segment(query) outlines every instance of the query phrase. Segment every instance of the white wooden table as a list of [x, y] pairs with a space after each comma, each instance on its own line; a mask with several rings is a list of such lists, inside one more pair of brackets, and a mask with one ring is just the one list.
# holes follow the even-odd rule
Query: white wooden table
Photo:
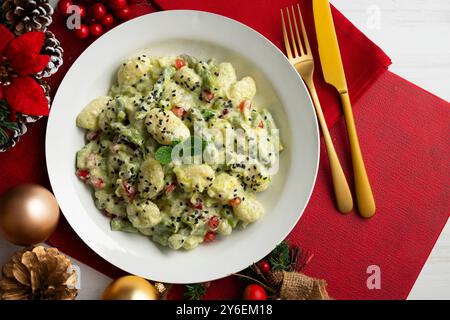
[[[450, 42], [448, 38], [450, 31], [450, 1], [445, 0], [332, 0], [333, 4], [339, 9], [360, 29], [386, 51], [393, 61], [390, 70], [400, 75], [448, 101], [450, 97]], [[409, 299], [450, 299], [450, 223], [448, 223], [434, 248], [409, 296]], [[81, 278], [81, 288], [79, 292], [79, 299], [97, 299], [111, 279], [83, 264], [75, 261], [80, 268]], [[14, 246], [0, 238], [0, 264], [6, 262], [19, 247]], [[49, 0], [54, 3], [58, 0]]]

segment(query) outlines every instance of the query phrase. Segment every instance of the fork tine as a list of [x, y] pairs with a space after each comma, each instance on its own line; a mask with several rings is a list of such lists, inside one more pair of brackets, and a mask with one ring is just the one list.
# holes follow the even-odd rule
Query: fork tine
[[[292, 25], [291, 18], [289, 10], [289, 8], [286, 8], [286, 9], [288, 20], [290, 32], [292, 43], [293, 48], [295, 57], [298, 57], [299, 55], [297, 49], [297, 47], [293, 30]], [[294, 17], [294, 22], [295, 20], [295, 15]]]
[[290, 44], [288, 35], [286, 27], [285, 19], [284, 18], [283, 9], [280, 10], [281, 12], [282, 25], [284, 41], [286, 49], [286, 53], [287, 53], [289, 59], [293, 59], [293, 57]]
[[297, 4], [297, 7], [300, 20], [301, 27], [303, 35], [304, 41], [306, 48], [306, 52], [310, 54], [311, 52], [311, 50], [308, 37], [304, 23], [301, 11], [300, 6], [301, 5]]
[[[300, 49], [301, 54], [304, 55], [305, 53], [301, 39], [297, 23], [296, 15], [294, 10], [294, 6], [291, 6], [292, 13], [293, 17], [296, 34], [297, 38], [297, 42]], [[295, 39], [296, 38], [292, 39], [295, 40]]]

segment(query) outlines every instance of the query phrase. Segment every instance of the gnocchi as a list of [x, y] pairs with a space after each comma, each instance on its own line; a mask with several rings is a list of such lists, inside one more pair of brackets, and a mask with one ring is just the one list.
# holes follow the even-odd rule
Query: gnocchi
[[[264, 207], [256, 198], [256, 194], [267, 190], [271, 185], [273, 173], [270, 164], [278, 160], [279, 154], [283, 147], [272, 135], [273, 130], [277, 130], [276, 123], [270, 112], [255, 105], [256, 83], [251, 76], [239, 78], [233, 65], [228, 62], [218, 63], [214, 60], [201, 60], [187, 55], [152, 57], [143, 54], [125, 61], [118, 69], [116, 81], [107, 94], [91, 101], [76, 118], [76, 126], [86, 130], [86, 144], [76, 153], [76, 175], [93, 190], [94, 204], [109, 220], [112, 231], [122, 231], [147, 237], [157, 244], [175, 250], [192, 250], [200, 245], [231, 234], [234, 229], [254, 223], [264, 216]], [[256, 158], [250, 151], [256, 140], [267, 141]]]

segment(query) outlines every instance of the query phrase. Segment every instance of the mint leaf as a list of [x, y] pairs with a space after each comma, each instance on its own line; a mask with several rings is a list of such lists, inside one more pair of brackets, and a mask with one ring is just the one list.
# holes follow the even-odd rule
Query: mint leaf
[[163, 165], [169, 164], [172, 160], [172, 158], [171, 157], [173, 148], [168, 146], [163, 146], [159, 148], [158, 149], [155, 154], [155, 159]]

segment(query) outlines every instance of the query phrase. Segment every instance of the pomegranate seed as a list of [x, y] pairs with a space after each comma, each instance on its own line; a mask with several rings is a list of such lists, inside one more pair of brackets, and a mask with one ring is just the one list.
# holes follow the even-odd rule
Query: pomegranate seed
[[242, 200], [238, 197], [236, 198], [235, 198], [231, 200], [230, 200], [228, 204], [233, 207], [235, 207], [239, 205], [240, 205], [241, 201]]
[[197, 198], [196, 202], [193, 206], [194, 209], [203, 210], [203, 200], [199, 198]]
[[214, 99], [214, 95], [211, 91], [207, 90], [203, 90], [202, 95], [203, 100], [207, 101], [208, 102], [212, 101]]
[[104, 181], [100, 178], [94, 177], [92, 177], [90, 181], [90, 183], [95, 187], [93, 188], [99, 189], [103, 188], [105, 185]]
[[182, 59], [176, 59], [175, 62], [175, 66], [177, 70], [178, 68], [178, 70], [184, 67], [185, 65], [186, 67], [186, 62]]
[[239, 108], [241, 113], [242, 112], [246, 109], [246, 108], [251, 109], [251, 102], [247, 100], [241, 102]]
[[79, 179], [84, 181], [90, 178], [90, 172], [87, 170], [78, 169], [76, 172], [76, 174]]
[[172, 183], [166, 187], [165, 190], [166, 194], [170, 194], [171, 193], [176, 189], [177, 185], [176, 183]]
[[174, 107], [171, 110], [177, 117], [181, 118], [185, 115], [186, 111], [183, 108], [179, 107]]
[[123, 181], [122, 184], [123, 188], [127, 195], [129, 199], [133, 199], [135, 197], [136, 193], [136, 188], [131, 184], [127, 181]]
[[217, 235], [213, 232], [210, 231], [206, 233], [204, 237], [204, 241], [207, 242], [211, 242], [215, 240], [216, 236]]
[[264, 123], [262, 120], [258, 125], [259, 128], [264, 128]]
[[208, 226], [210, 230], [215, 231], [218, 227], [220, 223], [220, 221], [219, 217], [215, 216], [212, 216], [208, 221]]
[[229, 109], [225, 108], [222, 113], [223, 115], [227, 115], [229, 113]]

